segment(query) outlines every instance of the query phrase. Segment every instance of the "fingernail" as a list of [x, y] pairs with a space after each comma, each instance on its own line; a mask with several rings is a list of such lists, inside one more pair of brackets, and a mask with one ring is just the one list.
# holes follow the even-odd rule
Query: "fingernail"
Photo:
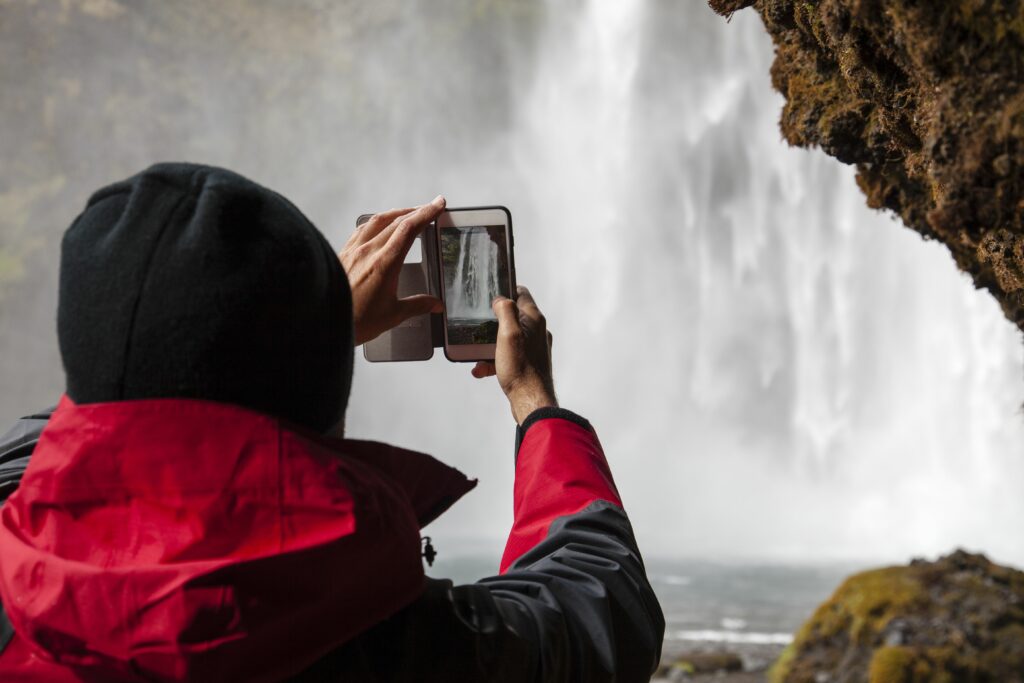
[[444, 196], [439, 194], [432, 200], [432, 204], [439, 206], [444, 206], [446, 200]]
[[437, 313], [438, 313], [442, 312], [444, 307], [442, 301], [438, 300], [435, 304], [432, 309], [432, 312]]

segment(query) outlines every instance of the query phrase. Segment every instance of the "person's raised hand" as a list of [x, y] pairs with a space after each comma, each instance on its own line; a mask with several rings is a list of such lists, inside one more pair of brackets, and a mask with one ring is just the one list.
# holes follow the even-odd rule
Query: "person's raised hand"
[[376, 214], [355, 231], [339, 255], [351, 287], [353, 303], [353, 320], [356, 346], [369, 341], [388, 330], [415, 316], [442, 310], [442, 301], [436, 297], [424, 294], [399, 299], [397, 295], [400, 271], [411, 246], [426, 224], [433, 220], [445, 209], [445, 199], [440, 195], [431, 202], [417, 207], [396, 209]]
[[471, 372], [474, 376], [480, 378], [496, 375], [500, 386], [508, 398], [514, 419], [520, 424], [530, 413], [539, 408], [557, 406], [553, 383], [551, 356], [552, 336], [546, 327], [546, 321], [529, 291], [526, 287], [520, 286], [517, 290], [516, 300], [498, 296], [494, 301], [492, 307], [498, 319], [499, 326], [494, 363], [479, 361]]

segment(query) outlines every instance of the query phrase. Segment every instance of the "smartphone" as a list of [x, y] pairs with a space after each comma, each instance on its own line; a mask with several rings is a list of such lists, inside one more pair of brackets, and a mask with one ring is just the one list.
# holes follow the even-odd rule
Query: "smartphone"
[[498, 322], [492, 308], [492, 301], [497, 295], [512, 298], [516, 289], [511, 215], [507, 208], [498, 206], [451, 209], [440, 214], [436, 221], [436, 233], [441, 295], [444, 303], [443, 321], [444, 351], [449, 361], [494, 361], [498, 327]]

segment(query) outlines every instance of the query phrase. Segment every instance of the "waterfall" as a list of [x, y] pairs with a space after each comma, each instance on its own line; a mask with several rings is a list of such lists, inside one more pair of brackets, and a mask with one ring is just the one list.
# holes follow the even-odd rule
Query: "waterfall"
[[528, 177], [526, 205], [535, 209], [518, 223], [538, 226], [520, 263], [536, 264], [545, 277], [519, 280], [534, 288], [557, 337], [555, 360], [562, 401], [609, 428], [601, 433], [637, 522], [658, 552], [720, 556], [906, 558], [913, 553], [939, 553], [961, 543], [1022, 561], [1024, 545], [1014, 527], [1024, 517], [1021, 402], [1024, 397], [1021, 337], [988, 295], [974, 290], [942, 246], [924, 241], [888, 215], [868, 210], [850, 169], [820, 152], [788, 148], [776, 128], [783, 100], [770, 86], [772, 46], [756, 12], [739, 12], [729, 24], [700, 3], [650, 3], [632, 0], [571, 3], [549, 0], [540, 51], [508, 148]]
[[[852, 169], [816, 150], [790, 148], [777, 127], [784, 98], [771, 87], [772, 44], [757, 14], [747, 9], [726, 22], [701, 2], [625, 0], [538, 0], [524, 32], [512, 36], [502, 19], [482, 31], [472, 49], [490, 53], [489, 60], [447, 59], [427, 44], [410, 48], [409, 68], [430, 85], [411, 91], [408, 110], [391, 106], [393, 128], [425, 142], [421, 158], [396, 153], [373, 170], [393, 181], [382, 189], [366, 181], [382, 206], [403, 180], [427, 197], [444, 190], [454, 202], [505, 203], [515, 217], [517, 282], [530, 287], [554, 334], [553, 363], [560, 404], [589, 418], [598, 430], [641, 543], [648, 554], [797, 560], [834, 558], [903, 562], [913, 555], [945, 553], [958, 544], [987, 551], [996, 559], [1023, 563], [1024, 419], [1024, 345], [991, 296], [974, 289], [942, 245], [923, 240], [888, 214], [867, 209]], [[497, 539], [492, 501], [506, 497], [511, 477], [479, 455], [500, 448], [501, 424], [483, 390], [447, 367], [394, 373], [410, 402], [396, 407], [431, 424], [448, 424], [447, 404], [465, 405], [457, 430], [427, 431], [455, 466], [481, 474], [480, 497], [465, 504], [471, 512], [440, 521], [455, 533]], [[350, 419], [369, 437], [381, 434], [415, 443], [425, 434], [416, 420], [404, 426], [368, 407]], [[437, 89], [439, 102], [488, 101], [495, 106], [448, 109], [439, 129], [424, 125], [419, 102]], [[418, 15], [416, 26], [446, 25], [432, 12]], [[370, 97], [387, 102], [394, 94], [384, 83]], [[469, 245], [460, 267], [469, 269], [475, 245]], [[439, 397], [430, 414], [420, 396]], [[496, 82], [504, 91], [478, 98]]]
[[449, 318], [479, 320], [495, 318], [490, 303], [500, 293], [498, 259], [499, 248], [485, 229], [472, 228], [459, 230], [459, 255], [454, 278], [446, 293]]

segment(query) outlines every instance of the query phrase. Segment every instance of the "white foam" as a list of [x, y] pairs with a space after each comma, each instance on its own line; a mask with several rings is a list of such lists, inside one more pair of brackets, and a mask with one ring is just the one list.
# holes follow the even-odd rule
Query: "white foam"
[[653, 583], [662, 583], [667, 585], [680, 586], [690, 585], [692, 581], [691, 577], [674, 575], [651, 575], [650, 578]]
[[674, 640], [742, 644], [770, 644], [787, 645], [791, 643], [793, 639], [792, 633], [768, 633], [713, 630], [678, 630], [666, 633], [666, 640]]
[[722, 628], [731, 631], [739, 631], [743, 629], [747, 626], [747, 622], [744, 619], [725, 617], [721, 619], [721, 624]]

